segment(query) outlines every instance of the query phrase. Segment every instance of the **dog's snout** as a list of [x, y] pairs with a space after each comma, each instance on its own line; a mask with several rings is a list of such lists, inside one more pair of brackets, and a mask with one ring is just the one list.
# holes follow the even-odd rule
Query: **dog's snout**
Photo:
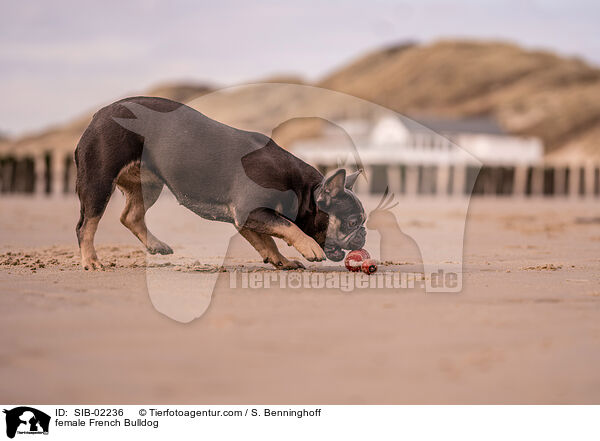
[[357, 230], [355, 234], [353, 236], [349, 244], [351, 250], [355, 250], [363, 248], [364, 245], [366, 240], [366, 231], [364, 227], [361, 227], [361, 228]]
[[354, 238], [360, 238], [364, 239], [366, 236], [366, 231], [365, 227], [360, 227], [357, 231], [354, 236]]

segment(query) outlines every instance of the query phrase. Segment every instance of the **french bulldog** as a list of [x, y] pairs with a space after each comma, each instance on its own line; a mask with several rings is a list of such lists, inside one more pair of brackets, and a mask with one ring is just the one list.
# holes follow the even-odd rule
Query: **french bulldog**
[[231, 223], [258, 252], [263, 260], [281, 269], [295, 269], [305, 267], [300, 261], [287, 259], [279, 251], [272, 237], [280, 238], [295, 248], [309, 261], [342, 260], [346, 250], [361, 249], [365, 242], [365, 210], [352, 188], [362, 170], [347, 175], [345, 169], [338, 169], [325, 177], [316, 169], [279, 146], [269, 137], [259, 133], [240, 130], [218, 122], [183, 104], [168, 99], [153, 97], [132, 97], [115, 102], [98, 111], [83, 134], [75, 151], [77, 174], [76, 188], [80, 203], [80, 218], [76, 228], [83, 268], [89, 270], [102, 268], [94, 247], [94, 237], [100, 219], [115, 188], [119, 188], [126, 197], [126, 205], [120, 220], [145, 246], [150, 254], [171, 254], [173, 250], [149, 231], [144, 220], [146, 211], [155, 203], [166, 184], [179, 203], [205, 219]]

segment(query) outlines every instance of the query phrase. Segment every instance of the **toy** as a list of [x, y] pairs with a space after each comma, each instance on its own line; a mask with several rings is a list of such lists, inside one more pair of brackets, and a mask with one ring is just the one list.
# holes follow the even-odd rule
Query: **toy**
[[369, 254], [365, 249], [356, 250], [350, 251], [347, 255], [345, 259], [345, 265], [348, 270], [353, 272], [357, 272], [361, 270], [361, 266], [364, 260], [371, 259]]
[[367, 259], [362, 262], [361, 267], [362, 271], [367, 274], [369, 275], [375, 273], [377, 270], [377, 265], [374, 259]]

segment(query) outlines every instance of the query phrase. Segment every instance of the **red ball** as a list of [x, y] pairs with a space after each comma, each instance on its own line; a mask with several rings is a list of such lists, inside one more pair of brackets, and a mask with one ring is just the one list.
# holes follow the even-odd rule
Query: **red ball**
[[370, 258], [369, 254], [365, 249], [356, 250], [350, 251], [347, 255], [345, 259], [345, 265], [348, 270], [353, 272], [357, 272], [361, 270], [361, 266], [363, 261]]
[[372, 274], [376, 272], [377, 270], [377, 265], [374, 259], [367, 259], [362, 262], [361, 268], [364, 273], [368, 274]]

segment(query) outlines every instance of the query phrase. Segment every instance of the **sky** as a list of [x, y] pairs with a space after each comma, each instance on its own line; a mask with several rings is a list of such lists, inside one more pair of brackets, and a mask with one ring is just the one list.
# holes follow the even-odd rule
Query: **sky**
[[223, 86], [243, 83], [277, 74], [296, 74], [312, 81], [370, 50], [407, 40], [424, 43], [447, 38], [512, 41], [528, 48], [549, 49], [567, 56], [578, 56], [600, 67], [600, 1], [464, 0], [422, 0], [409, 2], [382, 0], [260, 1], [224, 0], [202, 1], [108, 0], [98, 1], [52, 0], [4, 1], [0, 17], [0, 131], [14, 136], [63, 122], [124, 96], [141, 93], [157, 83], [184, 80]]

